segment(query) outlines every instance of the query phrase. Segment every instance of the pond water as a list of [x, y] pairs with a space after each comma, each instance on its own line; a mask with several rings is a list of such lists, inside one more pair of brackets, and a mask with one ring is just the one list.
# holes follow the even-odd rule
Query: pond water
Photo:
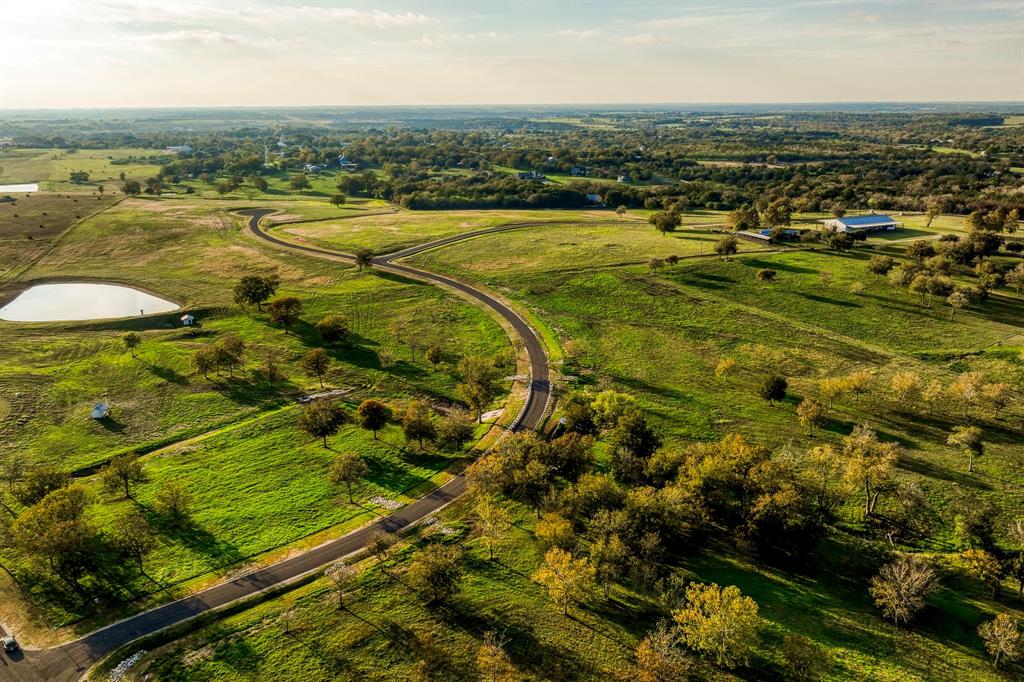
[[37, 192], [39, 188], [38, 183], [25, 183], [23, 184], [0, 184], [0, 193], [17, 192]]
[[10, 321], [68, 321], [116, 318], [168, 312], [178, 309], [178, 305], [147, 293], [126, 286], [92, 283], [54, 283], [35, 285], [25, 290], [9, 303], [0, 309], [0, 319]]

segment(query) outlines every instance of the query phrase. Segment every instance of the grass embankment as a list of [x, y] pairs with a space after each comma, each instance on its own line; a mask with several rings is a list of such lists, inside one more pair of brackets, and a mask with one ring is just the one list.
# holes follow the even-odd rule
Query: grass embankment
[[[317, 380], [303, 375], [297, 363], [307, 349], [321, 345], [312, 325], [327, 313], [347, 314], [352, 332], [349, 342], [327, 348], [332, 360], [325, 387], [346, 388], [349, 408], [365, 396], [391, 400], [398, 411], [406, 400], [424, 398], [440, 404], [454, 401], [454, 365], [460, 356], [508, 353], [508, 339], [488, 314], [435, 287], [269, 248], [247, 236], [240, 220], [227, 214], [219, 203], [129, 199], [111, 211], [85, 221], [18, 281], [60, 276], [133, 284], [171, 298], [198, 315], [198, 329], [167, 328], [181, 313], [103, 322], [6, 324], [0, 342], [0, 404], [4, 418], [0, 438], [5, 451], [18, 452], [27, 465], [48, 462], [68, 471], [96, 466], [121, 452], [141, 452], [150, 482], [141, 487], [133, 503], [102, 492], [96, 479], [85, 480], [94, 502], [91, 514], [103, 529], [118, 512], [138, 505], [161, 530], [159, 546], [146, 571], [155, 580], [113, 569], [92, 586], [102, 599], [98, 610], [48, 582], [33, 579], [17, 559], [12, 562], [34, 606], [28, 607], [8, 583], [12, 622], [48, 628], [89, 615], [82, 628], [122, 613], [122, 602], [170, 586], [206, 572], [238, 568], [238, 562], [322, 530], [374, 512], [340, 502], [339, 492], [326, 484], [325, 473], [334, 453], [312, 443], [296, 429], [297, 396], [320, 390]], [[448, 455], [404, 451], [394, 425], [378, 441], [350, 426], [331, 442], [334, 449], [359, 452], [372, 470], [357, 499], [363, 506], [375, 494], [402, 501], [424, 489], [421, 484], [451, 462]], [[288, 334], [269, 324], [265, 313], [241, 311], [231, 301], [231, 289], [242, 274], [274, 271], [282, 278], [279, 295], [296, 295], [306, 304], [302, 319]], [[234, 374], [199, 376], [190, 367], [190, 353], [229, 332], [238, 333], [248, 346], [246, 367]], [[194, 524], [184, 530], [164, 529], [150, 511], [154, 490], [171, 478], [181, 479], [195, 498]], [[140, 330], [144, 341], [133, 359], [119, 339], [126, 328]], [[274, 352], [282, 378], [270, 384], [260, 369], [267, 353]], [[99, 422], [88, 418], [92, 404], [101, 400], [112, 405], [112, 418]], [[436, 370], [422, 355], [431, 343], [444, 348], [447, 357]], [[396, 363], [385, 370], [380, 356], [390, 354]], [[4, 490], [3, 501], [17, 511], [19, 507]]]

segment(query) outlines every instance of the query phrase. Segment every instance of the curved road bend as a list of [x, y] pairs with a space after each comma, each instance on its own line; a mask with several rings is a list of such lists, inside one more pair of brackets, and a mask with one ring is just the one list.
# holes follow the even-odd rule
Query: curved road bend
[[[150, 635], [204, 613], [278, 585], [282, 585], [318, 570], [324, 565], [364, 549], [369, 534], [381, 530], [395, 533], [434, 513], [464, 493], [467, 484], [463, 475], [458, 475], [434, 491], [393, 513], [344, 536], [297, 555], [178, 600], [125, 619], [64, 645], [50, 649], [24, 652], [13, 657], [0, 653], [0, 681], [35, 682], [57, 682], [77, 680], [102, 657], [138, 638]], [[374, 259], [374, 268], [447, 287], [474, 298], [493, 310], [511, 325], [523, 340], [529, 358], [531, 377], [526, 405], [510, 429], [517, 431], [538, 428], [544, 416], [550, 394], [549, 372], [546, 355], [536, 332], [515, 312], [496, 298], [465, 283], [403, 264], [391, 263], [393, 259], [471, 237], [478, 233], [466, 233]], [[328, 259], [351, 261], [352, 256], [281, 240], [263, 231], [259, 222], [271, 210], [256, 209], [242, 212], [249, 217], [249, 227], [254, 235], [280, 246]]]

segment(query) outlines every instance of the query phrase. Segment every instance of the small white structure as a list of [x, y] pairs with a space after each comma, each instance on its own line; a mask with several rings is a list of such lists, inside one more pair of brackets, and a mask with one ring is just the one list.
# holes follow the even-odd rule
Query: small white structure
[[110, 406], [104, 403], [95, 403], [90, 417], [96, 420], [103, 419], [109, 416], [110, 412]]
[[190, 314], [185, 314], [180, 318], [182, 326], [193, 326], [195, 322], [195, 317]]
[[167, 146], [166, 150], [167, 152], [176, 153], [191, 153], [193, 149], [191, 145], [187, 144], [182, 145]]

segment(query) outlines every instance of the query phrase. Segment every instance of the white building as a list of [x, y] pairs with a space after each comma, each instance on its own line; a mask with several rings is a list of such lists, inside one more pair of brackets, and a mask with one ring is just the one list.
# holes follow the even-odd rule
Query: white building
[[858, 216], [835, 218], [822, 221], [826, 228], [836, 232], [856, 232], [865, 231], [869, 232], [880, 231], [891, 231], [896, 229], [901, 225], [886, 214], [870, 214]]

